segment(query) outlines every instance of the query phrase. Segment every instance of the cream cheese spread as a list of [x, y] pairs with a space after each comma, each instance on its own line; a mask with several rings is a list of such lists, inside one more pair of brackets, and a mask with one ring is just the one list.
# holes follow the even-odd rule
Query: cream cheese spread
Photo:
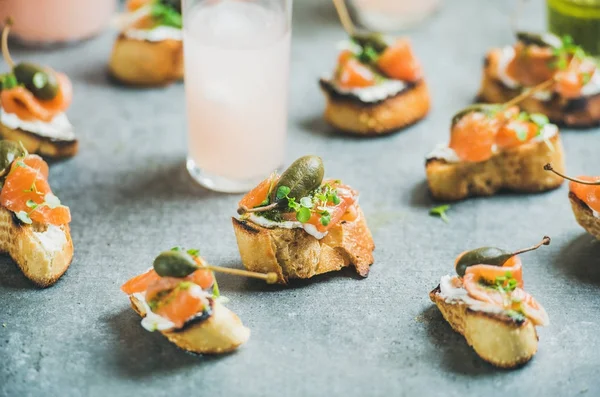
[[48, 138], [67, 141], [76, 139], [73, 131], [73, 127], [64, 113], [57, 114], [50, 122], [45, 122], [37, 120], [31, 121], [25, 121], [19, 118], [16, 114], [10, 113], [6, 113], [4, 109], [0, 109], [0, 122], [5, 126], [12, 129], [19, 129], [33, 133]]
[[124, 31], [124, 35], [129, 38], [137, 40], [143, 40], [151, 42], [157, 42], [169, 39], [180, 41], [183, 39], [183, 35], [182, 30], [174, 27], [166, 26], [158, 26], [152, 29], [128, 29]]
[[143, 307], [145, 312], [145, 316], [141, 322], [142, 327], [151, 332], [158, 330], [159, 331], [164, 331], [172, 329], [175, 327], [175, 324], [169, 320], [153, 312], [147, 303], [145, 297], [145, 293], [134, 293], [133, 296], [141, 303]]
[[48, 251], [52, 252], [56, 252], [61, 251], [67, 242], [67, 238], [65, 232], [58, 226], [52, 225], [48, 225], [47, 229], [43, 232], [33, 232], [34, 236], [38, 239], [42, 246]]
[[[145, 317], [142, 319], [141, 324], [145, 329], [151, 332], [158, 330], [159, 331], [166, 331], [175, 328], [175, 324], [166, 318], [154, 313], [149, 306], [146, 301], [145, 293], [134, 293], [133, 296], [141, 302], [145, 312]], [[207, 294], [201, 287], [195, 284], [189, 286], [188, 292], [193, 296], [199, 298], [206, 298]]]
[[438, 159], [443, 160], [449, 163], [456, 163], [460, 162], [460, 159], [456, 153], [453, 149], [443, 144], [438, 144], [426, 157], [427, 160], [434, 159]]
[[304, 229], [307, 233], [319, 240], [323, 238], [327, 235], [327, 232], [322, 233], [318, 231], [314, 225], [305, 223], [304, 224], [298, 221], [286, 221], [278, 222], [270, 220], [261, 216], [256, 215], [251, 213], [246, 219], [260, 226], [267, 228], [280, 228], [291, 229], [300, 228]]
[[553, 137], [558, 134], [558, 128], [556, 125], [552, 124], [546, 124], [541, 130], [539, 134], [533, 139], [535, 139], [539, 141], [544, 141], [549, 139]]
[[352, 94], [365, 103], [369, 103], [378, 102], [394, 96], [398, 94], [408, 86], [405, 82], [398, 80], [387, 79], [382, 82], [372, 86], [359, 88], [352, 88], [348, 89], [339, 87], [336, 83], [332, 83], [332, 86], [337, 93], [344, 94]]
[[501, 54], [497, 65], [496, 74], [497, 78], [506, 86], [512, 89], [516, 89], [520, 86], [519, 82], [514, 79], [507, 74], [507, 68], [510, 63], [514, 58], [515, 54], [515, 49], [511, 46], [506, 46], [501, 49]]

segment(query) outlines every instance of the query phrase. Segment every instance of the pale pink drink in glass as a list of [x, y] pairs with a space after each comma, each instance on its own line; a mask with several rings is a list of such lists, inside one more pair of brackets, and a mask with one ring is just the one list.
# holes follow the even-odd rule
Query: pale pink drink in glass
[[291, 0], [184, 0], [184, 37], [185, 83], [189, 145], [188, 169], [196, 181], [210, 189], [226, 192], [246, 192], [283, 164], [287, 123], [287, 107], [291, 30], [290, 26]]
[[14, 23], [11, 31], [21, 39], [30, 43], [45, 43], [78, 41], [95, 35], [107, 26], [116, 9], [117, 0], [0, 0], [0, 18], [2, 22], [8, 16], [12, 16]]

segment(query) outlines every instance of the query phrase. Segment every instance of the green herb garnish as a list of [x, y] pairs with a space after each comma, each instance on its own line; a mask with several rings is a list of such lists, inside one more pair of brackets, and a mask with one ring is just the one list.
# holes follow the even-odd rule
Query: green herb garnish
[[11, 89], [18, 86], [19, 85], [18, 81], [16, 77], [13, 73], [5, 73], [7, 74], [0, 75], [0, 85], [2, 90], [9, 89]]
[[331, 215], [328, 211], [324, 211], [321, 213], [320, 222], [323, 226], [328, 226], [331, 221]]
[[550, 123], [549, 119], [546, 115], [538, 113], [533, 113], [529, 116], [531, 120], [531, 121], [535, 123], [540, 129], [544, 127], [546, 125]]
[[507, 294], [513, 292], [517, 288], [518, 284], [517, 280], [513, 277], [511, 272], [506, 272], [504, 276], [497, 276], [494, 282], [491, 287], [499, 291]]
[[516, 310], [509, 310], [505, 311], [505, 314], [512, 319], [518, 322], [523, 322], [526, 320], [526, 316], [522, 313]]
[[221, 296], [219, 287], [217, 281], [215, 276], [214, 278], [214, 272], [213, 275], [213, 280], [212, 295], [215, 300]]
[[365, 45], [367, 46], [361, 47], [362, 48], [361, 52], [357, 55], [358, 60], [362, 63], [367, 64], [374, 64], [376, 63], [378, 59], [380, 54], [371, 46], [369, 45]]
[[306, 207], [300, 207], [296, 213], [296, 218], [299, 222], [304, 223], [308, 222], [310, 219], [312, 214], [311, 213], [310, 209]]
[[446, 205], [441, 205], [430, 209], [429, 214], [433, 216], [439, 216], [444, 222], [449, 223], [449, 219], [446, 213], [450, 208], [450, 205], [444, 204]]
[[587, 56], [584, 50], [579, 46], [574, 44], [571, 36], [566, 35], [561, 38], [561, 45], [552, 49], [553, 54], [556, 59], [550, 64], [550, 67], [560, 70], [565, 70], [569, 65], [571, 57], [582, 60]]
[[318, 207], [325, 207], [330, 203], [337, 205], [341, 203], [341, 200], [337, 194], [337, 192], [330, 184], [326, 184], [313, 191], [307, 196], [301, 198], [298, 203], [293, 197], [288, 197], [291, 189], [284, 185], [279, 187], [276, 193], [276, 199], [279, 200], [287, 199], [287, 207], [296, 213], [296, 219], [302, 223], [306, 223], [311, 219], [313, 212], [320, 215], [319, 221], [323, 226], [327, 226], [331, 221], [331, 214], [327, 210]]
[[173, 27], [181, 29], [183, 24], [182, 19], [182, 15], [176, 9], [169, 5], [164, 4], [160, 2], [157, 2], [152, 5], [150, 12], [151, 16], [158, 25], [167, 26]]
[[277, 200], [281, 200], [287, 197], [291, 190], [290, 187], [286, 186], [280, 186], [277, 190], [276, 194], [276, 198]]

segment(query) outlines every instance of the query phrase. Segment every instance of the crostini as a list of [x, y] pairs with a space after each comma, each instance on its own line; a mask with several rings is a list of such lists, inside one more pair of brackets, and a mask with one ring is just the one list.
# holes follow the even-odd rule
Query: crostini
[[491, 103], [502, 103], [520, 95], [523, 91], [548, 81], [552, 80], [547, 86], [522, 102], [521, 107], [528, 112], [545, 114], [555, 123], [576, 127], [588, 127], [596, 125], [600, 122], [600, 74], [594, 60], [585, 53], [581, 47], [575, 45], [569, 37], [560, 38], [549, 33], [539, 34], [521, 32], [517, 34], [518, 41], [512, 46], [493, 49], [486, 55], [481, 88], [479, 94], [479, 101]]
[[218, 289], [214, 275], [209, 266], [199, 255], [198, 250], [185, 250], [181, 248], [174, 248], [157, 256], [151, 269], [127, 281], [121, 288], [129, 297], [133, 309], [143, 318], [141, 324], [148, 332], [159, 331], [171, 342], [186, 351], [201, 354], [219, 354], [233, 351], [249, 339], [250, 330], [243, 325], [238, 316], [220, 303]]
[[361, 277], [366, 277], [373, 260], [374, 243], [364, 215], [358, 204], [358, 192], [338, 180], [323, 180], [324, 170], [322, 160], [316, 156], [306, 156], [298, 159], [281, 175], [274, 173], [246, 195], [239, 203], [238, 217], [231, 218], [243, 264], [249, 270], [262, 273], [273, 272], [277, 275], [279, 283], [286, 284], [289, 279], [304, 279], [352, 265]]
[[541, 114], [529, 114], [514, 106], [478, 104], [462, 110], [453, 117], [451, 124], [451, 136], [449, 146], [439, 146], [426, 157], [426, 175], [431, 194], [436, 200], [453, 201], [473, 196], [490, 196], [502, 189], [519, 192], [541, 192], [559, 187], [563, 181], [561, 177], [543, 172], [543, 165], [551, 161], [560, 170], [564, 170], [563, 150], [557, 126], [549, 123], [548, 118]]
[[2, 50], [4, 58], [11, 70], [0, 75], [0, 137], [12, 141], [19, 142], [31, 153], [36, 153], [45, 157], [56, 158], [72, 157], [78, 152], [78, 142], [74, 133], [73, 128], [64, 112], [70, 106], [73, 94], [71, 82], [65, 74], [55, 71], [50, 68], [30, 63], [14, 63], [8, 49], [7, 39], [12, 22], [9, 18], [5, 23], [2, 35]]
[[332, 78], [320, 78], [320, 86], [326, 97], [325, 120], [336, 129], [343, 132], [360, 135], [379, 135], [391, 133], [408, 126], [424, 118], [429, 111], [430, 101], [428, 89], [424, 79], [421, 67], [412, 50], [409, 40], [405, 38], [389, 43], [379, 35], [354, 35], [339, 56], [336, 70]]
[[458, 256], [455, 263], [456, 275], [443, 276], [438, 286], [429, 293], [431, 301], [436, 304], [445, 319], [455, 331], [463, 335], [468, 343], [482, 359], [496, 366], [504, 368], [514, 368], [527, 362], [535, 355], [538, 345], [538, 338], [535, 327], [549, 325], [549, 320], [546, 311], [534, 298], [523, 289], [522, 263], [517, 255], [550, 244], [550, 237], [545, 237], [538, 245], [522, 250], [512, 252], [492, 247], [484, 247], [464, 252]]
[[600, 177], [580, 176], [573, 178], [565, 175], [561, 172], [556, 170], [552, 164], [546, 164], [544, 170], [552, 172], [560, 177], [570, 180], [569, 187], [569, 198], [576, 221], [589, 233], [596, 238], [600, 240]]
[[48, 165], [38, 155], [29, 155], [22, 146], [11, 141], [2, 140], [0, 146], [0, 252], [10, 255], [28, 279], [40, 286], [46, 287], [55, 283], [69, 267], [73, 256], [73, 244], [71, 239], [69, 225], [71, 217], [69, 208], [61, 204], [60, 200], [53, 194], [48, 182]]
[[148, 86], [162, 86], [183, 79], [184, 62], [183, 58], [181, 0], [129, 0], [126, 7], [128, 11], [120, 18], [120, 27], [121, 31], [114, 45], [109, 64], [110, 75], [119, 82], [127, 85]]

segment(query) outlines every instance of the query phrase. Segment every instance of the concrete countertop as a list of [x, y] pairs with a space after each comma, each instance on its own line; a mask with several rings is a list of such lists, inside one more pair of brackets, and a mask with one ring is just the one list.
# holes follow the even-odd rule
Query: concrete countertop
[[[75, 261], [58, 284], [43, 291], [32, 286], [7, 256], [0, 259], [0, 396], [197, 396], [347, 396], [600, 395], [600, 245], [575, 223], [567, 197], [567, 186], [545, 194], [526, 196], [510, 194], [453, 204], [448, 225], [427, 214], [432, 205], [424, 180], [424, 155], [438, 143], [447, 141], [450, 116], [472, 101], [478, 88], [483, 57], [487, 48], [513, 42], [509, 19], [513, 3], [472, 0], [446, 1], [443, 10], [410, 35], [424, 66], [433, 97], [433, 110], [426, 120], [396, 135], [375, 139], [355, 139], [333, 134], [320, 118], [325, 103], [316, 79], [332, 70], [338, 41], [345, 37], [329, 1], [300, 0], [295, 5], [288, 152], [288, 162], [308, 152], [323, 157], [328, 175], [341, 179], [363, 192], [360, 199], [376, 241], [375, 262], [367, 279], [360, 280], [349, 270], [295, 283], [288, 288], [268, 287], [258, 281], [219, 276], [222, 293], [231, 299], [229, 305], [252, 331], [251, 339], [234, 354], [220, 357], [201, 357], [183, 353], [157, 333], [146, 333], [119, 287], [125, 280], [147, 268], [159, 251], [178, 245], [200, 248], [204, 257], [213, 264], [241, 267], [230, 220], [240, 196], [212, 193], [194, 185], [185, 170], [186, 139], [183, 84], [152, 90], [123, 89], [109, 84], [104, 73], [115, 33], [110, 32], [84, 43], [55, 51], [13, 50], [13, 58], [47, 64], [66, 72], [74, 81], [75, 101], [68, 113], [80, 137], [81, 150], [76, 158], [52, 166], [50, 179], [55, 193], [71, 208]], [[526, 288], [547, 308], [552, 324], [539, 330], [539, 352], [527, 366], [513, 371], [498, 370], [480, 360], [460, 335], [454, 333], [427, 297], [442, 275], [452, 272], [455, 255], [466, 249], [490, 244], [513, 249], [532, 244], [546, 234], [553, 237], [552, 245], [523, 257]], [[570, 174], [600, 174], [599, 129], [583, 131], [564, 130], [563, 138]], [[541, 0], [520, 17], [520, 26], [542, 27], [545, 19]]]

